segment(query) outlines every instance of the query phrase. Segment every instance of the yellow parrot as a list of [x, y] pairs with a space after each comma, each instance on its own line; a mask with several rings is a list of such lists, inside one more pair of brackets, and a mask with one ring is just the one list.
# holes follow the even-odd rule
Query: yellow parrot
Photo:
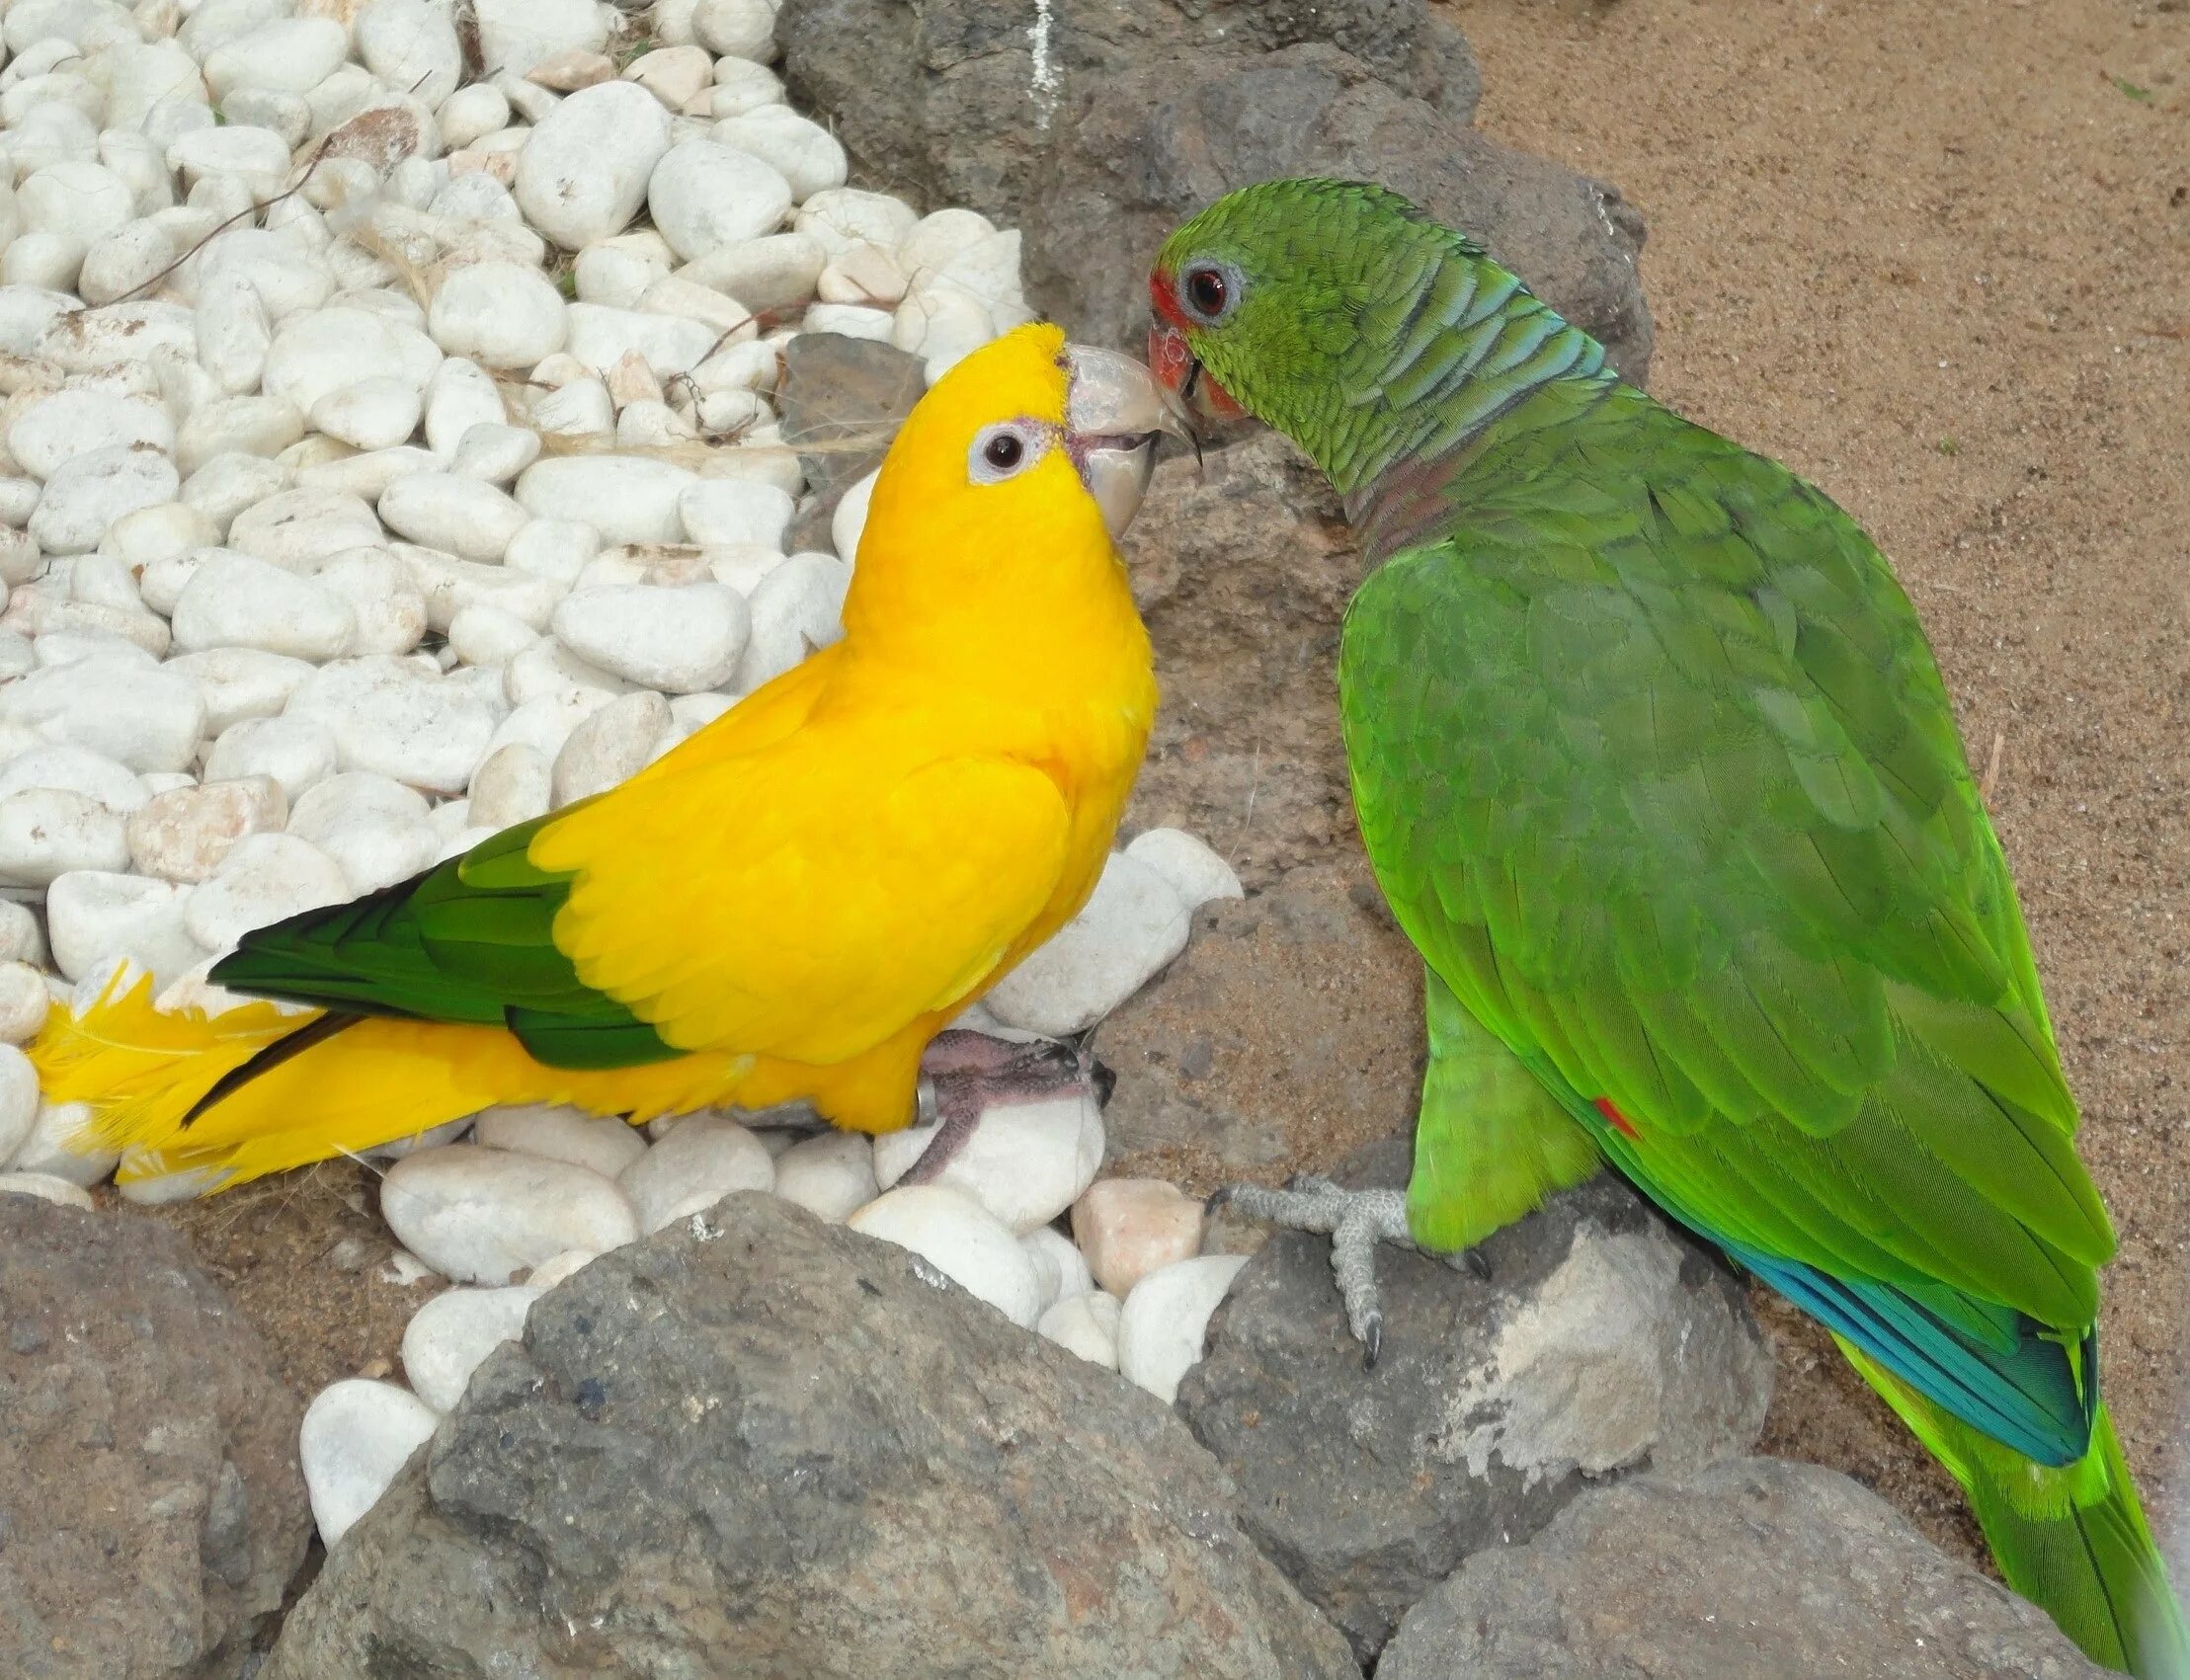
[[[217, 1012], [155, 1012], [148, 979], [110, 992], [80, 1018], [58, 1011], [31, 1050], [46, 1096], [94, 1105], [89, 1138], [127, 1150], [123, 1177], [195, 1171], [212, 1187], [377, 1145], [497, 1104], [554, 1101], [634, 1121], [710, 1105], [760, 1108], [803, 1097], [836, 1125], [875, 1133], [908, 1124], [923, 1094], [923, 1054], [946, 1023], [1076, 913], [1097, 880], [1144, 751], [1158, 698], [1149, 645], [1113, 543], [1146, 488], [1158, 433], [1176, 429], [1162, 391], [1139, 364], [1035, 323], [976, 351], [938, 380], [906, 421], [877, 477], [836, 643], [765, 685], [621, 786], [492, 837], [409, 882], [252, 932], [210, 971], [216, 984], [263, 999]], [[955, 1033], [930, 1072], [977, 1112], [981, 1080], [1027, 1080], [1027, 1060]]]

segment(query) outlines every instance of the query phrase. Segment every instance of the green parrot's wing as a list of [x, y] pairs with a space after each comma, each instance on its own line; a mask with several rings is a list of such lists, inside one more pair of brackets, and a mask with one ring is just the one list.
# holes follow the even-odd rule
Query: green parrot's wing
[[679, 1054], [621, 1002], [583, 984], [554, 940], [552, 922], [568, 894], [571, 876], [542, 871], [527, 861], [527, 848], [546, 817], [502, 832], [413, 879], [343, 905], [310, 911], [251, 933], [210, 971], [214, 982], [241, 991], [352, 1012], [508, 1027], [541, 1063], [568, 1068], [619, 1067], [664, 1060]]
[[1584, 415], [1498, 437], [1438, 484], [1404, 486], [1411, 528], [1434, 498], [1444, 538], [1394, 553], [1355, 597], [1340, 653], [1343, 721], [1363, 836], [1398, 918], [1463, 1007], [1527, 1065], [1648, 1194], [1732, 1252], [1817, 1281], [1813, 1294], [1870, 1292], [1827, 1320], [1892, 1364], [1896, 1337], [1956, 1358], [1974, 1347], [2052, 1396], [2096, 1309], [2094, 1267], [2112, 1251], [2109, 1224], [2073, 1150], [2074, 1105], [2062, 1078], [2011, 882], [1964, 760], [1944, 689], [1914, 615], [1876, 549], [1838, 508], [1792, 474], [1617, 386]]

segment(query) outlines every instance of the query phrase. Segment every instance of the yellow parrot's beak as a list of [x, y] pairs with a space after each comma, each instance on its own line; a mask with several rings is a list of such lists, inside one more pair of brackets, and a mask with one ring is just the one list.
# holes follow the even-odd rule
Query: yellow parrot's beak
[[1185, 442], [1192, 441], [1176, 397], [1141, 363], [1118, 352], [1068, 344], [1062, 357], [1068, 372], [1066, 439], [1068, 451], [1113, 539], [1120, 537], [1138, 511], [1154, 468], [1158, 436], [1166, 433]]

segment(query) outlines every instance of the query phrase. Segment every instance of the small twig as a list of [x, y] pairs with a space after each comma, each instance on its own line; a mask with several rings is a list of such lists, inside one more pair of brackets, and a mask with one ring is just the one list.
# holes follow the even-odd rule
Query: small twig
[[1981, 797], [1987, 805], [1990, 805], [2000, 772], [2004, 744], [2004, 731], [1995, 730], [1990, 747], [1987, 765], [1981, 782]]
[[303, 190], [324, 154], [329, 140], [323, 139], [294, 185], [263, 202], [256, 202], [223, 220], [175, 260], [145, 281], [113, 301], [129, 302], [167, 279], [221, 234], [247, 218], [253, 218]]

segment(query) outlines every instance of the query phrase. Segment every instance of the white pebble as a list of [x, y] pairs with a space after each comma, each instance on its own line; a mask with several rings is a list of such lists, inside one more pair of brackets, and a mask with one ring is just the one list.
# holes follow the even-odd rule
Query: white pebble
[[666, 692], [686, 693], [718, 687], [734, 675], [749, 631], [746, 602], [730, 587], [708, 582], [675, 587], [632, 585], [575, 591], [556, 608], [552, 623], [557, 640], [582, 658], [625, 680]]
[[244, 780], [210, 781], [158, 794], [127, 820], [125, 831], [133, 867], [144, 875], [175, 882], [196, 883], [209, 878], [235, 843], [249, 834], [281, 831], [287, 816], [287, 801], [279, 783], [263, 775]]
[[683, 261], [691, 262], [728, 245], [776, 231], [792, 205], [794, 193], [782, 174], [759, 157], [713, 140], [689, 140], [670, 148], [653, 169], [646, 197], [656, 226]]
[[17, 1195], [31, 1197], [91, 1212], [96, 1205], [86, 1189], [63, 1178], [45, 1173], [10, 1171], [0, 1174], [0, 1195]]
[[831, 542], [839, 557], [849, 564], [855, 563], [858, 543], [862, 535], [877, 471], [866, 475], [850, 486], [840, 499], [831, 519]]
[[421, 391], [426, 390], [444, 356], [440, 349], [420, 329], [384, 312], [348, 302], [292, 314], [276, 329], [266, 360], [264, 379], [266, 393], [286, 397], [308, 415], [321, 398], [364, 377], [380, 376], [397, 378]]
[[604, 1251], [631, 1240], [639, 1234], [632, 1204], [614, 1182], [587, 1168], [563, 1161], [466, 1144], [416, 1154], [394, 1164], [381, 1186], [381, 1209], [398, 1240], [441, 1272], [462, 1282], [501, 1285], [556, 1254], [575, 1246]]
[[216, 100], [241, 87], [302, 93], [314, 87], [344, 62], [349, 46], [348, 30], [326, 18], [277, 19], [208, 52], [203, 64], [206, 83]]
[[566, 1280], [598, 1256], [594, 1251], [586, 1249], [570, 1249], [551, 1257], [536, 1267], [527, 1275], [527, 1284], [533, 1289], [543, 1292]]
[[[449, 8], [430, 0], [373, 0], [357, 12], [353, 27], [358, 54], [367, 68], [386, 86], [405, 90], [430, 105], [443, 106], [450, 99], [463, 75], [462, 53]], [[446, 119], [443, 119], [444, 138], [446, 143]]]
[[486, 1289], [456, 1287], [432, 1298], [413, 1315], [400, 1339], [403, 1370], [417, 1396], [438, 1412], [453, 1410], [474, 1372], [499, 1345], [522, 1338], [527, 1313], [545, 1290], [532, 1284]]
[[436, 115], [445, 146], [451, 151], [459, 150], [507, 125], [511, 117], [508, 99], [490, 83], [476, 83], [458, 89], [444, 100]]
[[471, 360], [451, 356], [437, 370], [428, 388], [425, 424], [427, 442], [436, 454], [446, 459], [451, 457], [464, 436], [475, 424], [503, 424], [509, 416], [493, 377]]
[[127, 852], [123, 816], [84, 795], [60, 789], [33, 788], [0, 798], [0, 882], [18, 886], [41, 887], [49, 885], [56, 877], [78, 870], [118, 870], [126, 866]]
[[597, 1117], [580, 1109], [552, 1103], [489, 1107], [476, 1117], [475, 1139], [482, 1146], [568, 1162], [589, 1168], [610, 1179], [618, 1175], [647, 1151], [641, 1132], [618, 1117]]
[[489, 72], [506, 71], [522, 76], [539, 62], [566, 51], [600, 51], [608, 40], [608, 24], [601, 8], [589, 0], [475, 0], [482, 57]]
[[671, 145], [672, 117], [650, 93], [628, 82], [613, 81], [576, 91], [550, 110], [532, 130], [518, 158], [514, 193], [530, 225], [571, 251], [622, 231], [647, 198], [649, 178]]
[[498, 486], [511, 484], [540, 455], [542, 444], [540, 436], [530, 429], [483, 422], [466, 430], [450, 461], [450, 471]]
[[[11, 1164], [14, 1170], [53, 1175], [85, 1187], [105, 1181], [119, 1161], [121, 1152], [99, 1143], [94, 1130], [94, 1114], [90, 1105], [82, 1102], [57, 1103], [41, 1102], [29, 1134]], [[94, 991], [103, 995], [106, 985], [105, 970], [93, 972]], [[79, 995], [77, 1001], [79, 1013], [89, 1000]]]
[[1006, 1024], [1059, 1038], [1074, 1036], [1104, 1017], [1184, 949], [1190, 928], [1190, 912], [1167, 879], [1148, 864], [1121, 854], [1111, 854], [1091, 899], [1074, 920], [998, 983], [984, 1002]]
[[0, 1048], [0, 1165], [10, 1164], [23, 1149], [38, 1120], [40, 1104], [39, 1083], [34, 1066], [22, 1051], [10, 1044]]
[[1244, 898], [1244, 890], [1234, 869], [1206, 843], [1179, 829], [1151, 829], [1138, 836], [1124, 848], [1125, 855], [1161, 874], [1190, 911], [1212, 901]]
[[831, 556], [804, 552], [770, 568], [749, 595], [750, 635], [735, 680], [740, 690], [748, 692], [802, 662], [810, 652], [838, 641], [843, 636], [842, 609], [850, 582], [851, 566]]
[[382, 495], [378, 507], [379, 518], [391, 529], [417, 543], [461, 557], [486, 562], [500, 561], [517, 530], [527, 521], [527, 512], [518, 502], [491, 484], [452, 472], [412, 474], [397, 481]]
[[795, 222], [796, 230], [816, 239], [831, 257], [839, 254], [863, 241], [893, 251], [912, 235], [919, 222], [918, 213], [902, 201], [887, 195], [857, 189], [838, 188], [813, 195], [802, 206]]
[[291, 803], [306, 789], [336, 770], [336, 750], [332, 733], [314, 719], [281, 716], [244, 719], [223, 730], [206, 757], [204, 768], [207, 781], [233, 780], [262, 775], [274, 780]]
[[833, 1131], [793, 1144], [775, 1159], [774, 1194], [831, 1223], [842, 1223], [857, 1209], [874, 1200], [879, 1192], [868, 1139], [855, 1133]]
[[[23, 1044], [36, 1037], [45, 1021], [49, 1006], [49, 997], [42, 973], [29, 962], [17, 960], [0, 961], [0, 1043]], [[0, 1160], [6, 1160], [9, 1151], [0, 1146]]]
[[227, 534], [227, 546], [291, 570], [305, 562], [383, 540], [384, 533], [370, 507], [355, 495], [312, 489], [294, 489], [269, 497], [235, 516]]
[[172, 627], [177, 646], [190, 651], [231, 647], [252, 648], [308, 662], [336, 658], [349, 649], [357, 625], [351, 607], [340, 597], [286, 568], [236, 551], [205, 550], [175, 604]]
[[1241, 1255], [1209, 1255], [1178, 1261], [1140, 1280], [1125, 1299], [1116, 1327], [1117, 1370], [1128, 1379], [1169, 1404], [1176, 1400], [1178, 1385], [1187, 1370], [1201, 1359], [1207, 1322], [1249, 1257]]
[[1039, 1284], [1031, 1261], [1011, 1231], [965, 1192], [944, 1185], [925, 1184], [893, 1189], [852, 1214], [845, 1223], [849, 1229], [910, 1249], [1022, 1327], [1031, 1327], [1039, 1314]]
[[97, 659], [39, 671], [0, 689], [0, 721], [21, 724], [46, 739], [85, 747], [139, 771], [179, 770], [191, 763], [203, 723], [204, 706], [193, 684], [183, 676], [160, 669], [135, 669]]
[[429, 604], [416, 583], [412, 568], [393, 551], [377, 547], [361, 547], [305, 563], [302, 571], [321, 587], [347, 602], [356, 625], [347, 647], [352, 654], [405, 654], [417, 647], [429, 628]]
[[37, 746], [10, 759], [0, 770], [0, 798], [33, 787], [59, 788], [83, 795], [123, 814], [139, 810], [152, 795], [141, 777], [118, 762], [95, 752], [72, 746]]
[[817, 193], [845, 185], [849, 164], [844, 147], [827, 128], [781, 105], [770, 105], [718, 121], [710, 133], [715, 142], [752, 155], [773, 168], [787, 182], [793, 200], [801, 202]]
[[439, 854], [439, 838], [428, 824], [426, 800], [413, 790], [376, 773], [346, 772], [317, 783], [300, 797], [285, 832], [311, 843], [338, 864], [352, 893], [363, 894], [401, 882], [427, 868]]
[[488, 750], [499, 718], [486, 705], [429, 680], [390, 656], [371, 656], [331, 663], [313, 675], [291, 700], [288, 715], [317, 719], [335, 738], [339, 763], [346, 769], [373, 771], [432, 793], [461, 794], [475, 765]]
[[564, 299], [539, 270], [510, 262], [490, 261], [466, 265], [450, 274], [435, 296], [428, 316], [430, 335], [448, 355], [467, 358], [488, 368], [527, 368], [562, 348], [566, 331]]
[[556, 808], [607, 790], [642, 769], [673, 725], [668, 702], [657, 692], [642, 690], [616, 697], [585, 719], [569, 734], [552, 764], [552, 799]]
[[98, 870], [81, 870], [58, 875], [47, 889], [47, 926], [56, 968], [72, 980], [79, 980], [116, 957], [125, 957], [150, 971], [162, 986], [203, 959], [203, 953], [186, 931], [184, 914], [190, 890], [173, 882]]
[[536, 748], [519, 741], [495, 749], [482, 762], [469, 784], [470, 814], [479, 826], [498, 831], [545, 814], [551, 807], [551, 764], [548, 756]]
[[17, 462], [35, 477], [44, 480], [66, 461], [96, 449], [138, 446], [157, 451], [171, 450], [175, 441], [175, 426], [159, 403], [94, 389], [62, 389], [33, 399], [18, 409], [6, 432], [6, 446]]
[[764, 63], [775, 57], [774, 36], [776, 8], [766, 0], [697, 0], [691, 15], [691, 25], [696, 40], [713, 52]]
[[567, 307], [569, 354], [578, 361], [606, 376], [629, 356], [637, 355], [657, 382], [668, 380], [690, 369], [707, 355], [725, 329], [702, 321], [638, 309], [627, 310], [578, 302]]
[[848, 337], [883, 343], [891, 343], [895, 320], [888, 310], [852, 304], [816, 303], [807, 308], [801, 324], [801, 331], [816, 333], [832, 333]]
[[310, 422], [317, 430], [365, 451], [387, 449], [407, 441], [418, 428], [423, 412], [423, 391], [408, 381], [397, 377], [374, 375], [341, 387], [321, 397], [310, 411]]
[[439, 1415], [416, 1396], [393, 1384], [363, 1379], [344, 1379], [323, 1390], [306, 1407], [299, 1434], [299, 1455], [314, 1519], [323, 1544], [331, 1549], [376, 1502], [413, 1453], [433, 1435]]
[[707, 547], [751, 543], [779, 549], [796, 507], [793, 498], [771, 485], [734, 479], [702, 479], [686, 486], [676, 503], [685, 533], [691, 542]]
[[110, 525], [132, 511], [175, 500], [180, 480], [174, 465], [165, 455], [149, 448], [126, 445], [95, 448], [59, 463], [47, 478], [40, 506], [29, 521], [29, 535], [48, 554], [75, 554], [95, 549]]
[[212, 878], [194, 889], [184, 910], [184, 927], [203, 948], [216, 952], [229, 950], [244, 933], [312, 909], [347, 901], [352, 892], [339, 866], [311, 843], [287, 834], [263, 833], [244, 837], [230, 848]]
[[735, 1190], [770, 1190], [774, 1184], [774, 1162], [749, 1129], [721, 1115], [701, 1113], [686, 1117], [673, 1131], [622, 1171], [617, 1181], [636, 1209], [641, 1231], [651, 1233], [711, 1205]]
[[1044, 1312], [1035, 1326], [1037, 1333], [1093, 1364], [1111, 1371], [1119, 1368], [1118, 1335], [1121, 1304], [1115, 1297], [1099, 1292], [1088, 1292], [1062, 1298]]
[[812, 301], [828, 253], [819, 241], [807, 233], [789, 232], [724, 245], [678, 271], [678, 276], [734, 296], [751, 308], [794, 308]]
[[1034, 1266], [1042, 1286], [1045, 1306], [1075, 1295], [1091, 1292], [1096, 1288], [1086, 1259], [1074, 1242], [1052, 1225], [1045, 1225], [1021, 1236], [1021, 1242]]
[[[952, 1185], [972, 1196], [1016, 1234], [1037, 1230], [1072, 1206], [1093, 1182], [1103, 1159], [1104, 1139], [1099, 1107], [1092, 1095], [1069, 1095], [1047, 1100], [991, 1106], [980, 1118], [970, 1136], [932, 1181]], [[890, 1186], [922, 1156], [934, 1130], [923, 1127], [877, 1135], [874, 1148], [877, 1181]]]

